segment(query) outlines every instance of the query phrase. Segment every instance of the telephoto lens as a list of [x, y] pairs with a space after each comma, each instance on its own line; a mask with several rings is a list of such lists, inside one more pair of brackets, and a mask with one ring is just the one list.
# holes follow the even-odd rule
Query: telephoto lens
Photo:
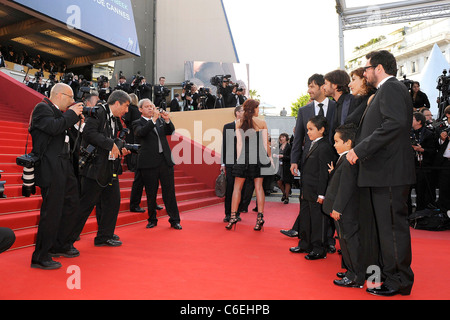
[[35, 181], [34, 174], [34, 167], [30, 168], [24, 167], [23, 172], [22, 181], [23, 179], [22, 191], [22, 195], [25, 197], [30, 197], [31, 195], [36, 193]]

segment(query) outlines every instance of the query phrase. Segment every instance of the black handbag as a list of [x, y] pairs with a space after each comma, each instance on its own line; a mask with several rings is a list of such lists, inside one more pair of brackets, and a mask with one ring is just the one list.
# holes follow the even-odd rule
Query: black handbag
[[222, 171], [216, 179], [215, 188], [215, 190], [216, 196], [220, 197], [224, 197], [226, 192], [226, 185], [227, 181], [226, 180], [225, 173]]

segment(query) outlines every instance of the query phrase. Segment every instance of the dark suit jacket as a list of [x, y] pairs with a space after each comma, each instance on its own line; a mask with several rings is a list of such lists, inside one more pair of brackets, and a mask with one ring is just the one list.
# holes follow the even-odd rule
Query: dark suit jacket
[[328, 164], [335, 161], [335, 151], [334, 149], [326, 138], [322, 138], [316, 143], [313, 146], [306, 154], [305, 159], [302, 165], [301, 186], [302, 198], [309, 201], [316, 201], [319, 195], [325, 196], [328, 182]]
[[33, 111], [30, 129], [33, 144], [33, 148], [32, 152], [40, 156], [40, 161], [35, 168], [35, 182], [37, 186], [44, 187], [50, 186], [52, 179], [63, 173], [61, 163], [63, 160], [60, 156], [64, 151], [65, 144], [66, 130], [74, 125], [79, 119], [75, 112], [69, 110], [63, 113], [59, 110], [46, 98], [44, 101], [36, 105]]
[[438, 146], [438, 150], [436, 155], [434, 163], [435, 163], [435, 166], [440, 167], [444, 164], [446, 160], [444, 158], [444, 153], [449, 143], [449, 139], [447, 139], [444, 143]]
[[[236, 129], [236, 125], [235, 121], [234, 121], [224, 125], [223, 130], [222, 152], [221, 155], [221, 163], [224, 164], [229, 167], [234, 165], [236, 162], [236, 155], [237, 157], [236, 148], [236, 137], [235, 133]], [[231, 146], [232, 144], [234, 148], [233, 155], [229, 149], [227, 154], [227, 147]], [[231, 140], [231, 134], [232, 132], [233, 141], [229, 141], [230, 138]], [[228, 135], [227, 137], [227, 133], [228, 131]], [[226, 138], [228, 137], [229, 139]], [[228, 159], [227, 157], [228, 154]]]
[[100, 106], [96, 117], [86, 117], [85, 126], [83, 130], [82, 146], [86, 147], [90, 144], [96, 147], [97, 151], [97, 155], [92, 163], [86, 165], [80, 173], [80, 175], [92, 179], [97, 180], [101, 185], [106, 186], [112, 179], [113, 173], [118, 173], [116, 169], [118, 159], [115, 161], [108, 160], [110, 151], [112, 150], [114, 143], [114, 139], [117, 135], [117, 131], [119, 125], [116, 119], [116, 132], [112, 132], [108, 114], [109, 114], [109, 108], [106, 104], [107, 110]]
[[157, 129], [163, 149], [163, 155], [167, 165], [171, 167], [174, 166], [171, 155], [171, 151], [167, 140], [166, 135], [170, 135], [176, 130], [171, 120], [168, 124], [160, 118], [154, 124], [152, 120], [148, 121], [142, 117], [141, 118], [133, 122], [133, 126], [135, 135], [139, 140], [141, 147], [138, 154], [137, 167], [139, 169], [157, 168], [160, 164], [158, 155], [159, 151], [158, 136], [154, 129], [155, 128]]
[[[306, 156], [306, 152], [302, 151], [304, 150], [308, 151], [311, 145], [311, 141], [308, 136], [306, 127], [308, 120], [315, 116], [314, 103], [313, 102], [299, 109], [296, 123], [295, 132], [294, 134], [295, 138], [292, 145], [291, 156], [291, 163], [296, 163], [300, 166]], [[333, 137], [331, 133], [335, 130], [333, 126], [334, 122], [334, 116], [336, 108], [336, 102], [330, 100], [328, 106], [326, 117], [327, 118], [329, 127], [328, 130], [329, 133], [327, 137], [330, 143], [334, 143]]]
[[357, 182], [358, 166], [349, 164], [344, 154], [335, 165], [334, 169], [330, 174], [328, 186], [322, 208], [326, 214], [330, 214], [334, 210], [344, 215], [349, 211], [356, 212], [358, 209], [359, 200]]
[[397, 186], [415, 184], [414, 155], [410, 139], [410, 132], [412, 121], [412, 102], [406, 86], [395, 78], [390, 78], [379, 88], [371, 103], [367, 108], [363, 116], [355, 139], [356, 143], [354, 150], [359, 159], [358, 186], [363, 187], [378, 187]]
[[170, 112], [175, 112], [180, 111], [180, 107], [179, 102], [175, 97], [172, 101], [171, 99], [170, 106]]

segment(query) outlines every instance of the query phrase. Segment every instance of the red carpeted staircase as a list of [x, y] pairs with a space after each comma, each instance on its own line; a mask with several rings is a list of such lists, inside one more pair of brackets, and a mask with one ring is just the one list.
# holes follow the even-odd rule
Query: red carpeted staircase
[[[3, 172], [0, 180], [5, 181], [5, 199], [0, 199], [0, 227], [7, 227], [13, 229], [16, 235], [16, 241], [11, 249], [15, 249], [33, 245], [35, 241], [35, 237], [39, 220], [39, 212], [41, 201], [40, 191], [37, 187], [37, 193], [28, 198], [22, 196], [22, 167], [16, 165], [16, 157], [25, 153], [25, 147], [27, 135], [28, 117], [0, 100], [0, 113], [2, 117], [0, 123], [0, 168]], [[180, 212], [186, 211], [208, 206], [224, 201], [215, 195], [215, 190], [203, 182], [199, 182], [196, 178], [175, 167], [175, 184], [177, 200]], [[135, 213], [129, 211], [129, 201], [134, 173], [126, 170], [120, 178], [121, 194], [121, 203], [117, 226], [122, 226], [147, 220], [147, 213]], [[97, 230], [95, 208], [82, 233], [93, 232]], [[144, 191], [141, 204], [142, 208], [148, 208]], [[160, 189], [156, 203], [163, 205]], [[158, 212], [158, 216], [164, 216], [168, 213], [164, 209]], [[31, 135], [29, 139], [28, 152], [31, 152]]]

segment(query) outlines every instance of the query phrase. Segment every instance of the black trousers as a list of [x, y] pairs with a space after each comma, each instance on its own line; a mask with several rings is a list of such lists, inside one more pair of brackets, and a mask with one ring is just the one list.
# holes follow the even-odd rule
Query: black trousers
[[350, 210], [341, 215], [340, 219], [335, 222], [338, 237], [341, 249], [343, 266], [347, 269], [346, 276], [347, 278], [360, 284], [364, 284], [365, 278], [365, 271], [361, 263], [361, 246], [359, 234], [359, 229], [358, 210]]
[[50, 260], [49, 251], [52, 249], [56, 251], [65, 250], [68, 248], [69, 238], [74, 222], [76, 221], [79, 209], [79, 202], [78, 181], [74, 174], [72, 163], [67, 159], [61, 159], [60, 164], [60, 171], [52, 173], [52, 181], [50, 187], [41, 187], [41, 194], [43, 199], [40, 211], [40, 217], [36, 241], [35, 250], [32, 255], [32, 262], [39, 262]]
[[331, 221], [329, 216], [326, 216], [322, 211], [321, 204], [315, 201], [309, 201], [304, 199], [300, 199], [299, 229], [299, 236], [300, 240], [298, 246], [302, 249], [309, 252], [313, 251], [315, 253], [325, 256], [327, 252], [328, 236]]
[[135, 175], [132, 186], [131, 190], [130, 201], [130, 209], [134, 209], [140, 206], [140, 204], [144, 187], [144, 183], [141, 171], [137, 169], [135, 169]]
[[0, 253], [4, 252], [10, 248], [14, 243], [16, 238], [13, 230], [12, 230], [8, 228], [1, 228], [0, 226]]
[[410, 227], [407, 219], [408, 215], [408, 209], [407, 202], [410, 185], [406, 186], [384, 187], [370, 187], [370, 192], [377, 229], [380, 246], [381, 262], [381, 276], [384, 280], [384, 284], [396, 290], [401, 290], [407, 293], [413, 288], [414, 276], [411, 266], [412, 254], [411, 248]]
[[441, 168], [438, 172], [438, 181], [439, 193], [438, 206], [441, 210], [445, 212], [445, 211], [450, 210], [450, 182], [449, 184], [450, 178], [450, 159], [444, 158]]
[[140, 169], [143, 179], [147, 198], [148, 212], [149, 216], [148, 221], [156, 224], [157, 222], [156, 201], [159, 184], [161, 185], [162, 195], [163, 201], [167, 212], [169, 216], [169, 223], [172, 225], [180, 222], [180, 217], [175, 194], [174, 177], [174, 166], [168, 166], [164, 159], [157, 168], [146, 168]]
[[101, 207], [101, 214], [97, 215], [98, 227], [97, 235], [94, 241], [96, 244], [113, 238], [120, 206], [120, 192], [119, 179], [114, 179], [108, 186], [103, 187], [98, 184], [96, 180], [85, 177], [81, 177], [81, 187], [80, 208], [77, 221], [75, 225], [70, 239], [73, 244], [80, 235], [89, 217], [97, 203], [100, 203]]

